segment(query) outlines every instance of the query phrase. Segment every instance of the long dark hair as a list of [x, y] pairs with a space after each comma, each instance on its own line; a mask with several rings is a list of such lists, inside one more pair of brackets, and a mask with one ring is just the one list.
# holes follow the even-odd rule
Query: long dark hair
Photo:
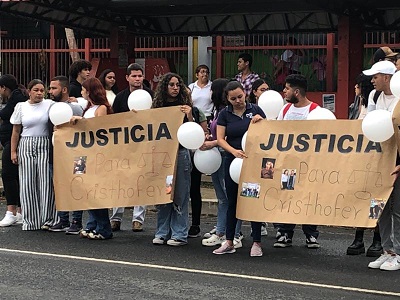
[[369, 106], [368, 105], [369, 94], [374, 88], [373, 84], [371, 82], [372, 76], [367, 76], [362, 73], [358, 75], [356, 79], [356, 82], [359, 86], [361, 93], [361, 104], [365, 107]]
[[[107, 114], [112, 114], [113, 112], [111, 107], [106, 97], [106, 92], [104, 88], [99, 79], [95, 78], [88, 78], [82, 83], [82, 87], [83, 87], [88, 91], [90, 99], [94, 105], [105, 105], [107, 109]], [[90, 108], [89, 104], [84, 111], [85, 112]]]
[[[105, 78], [109, 73], [113, 72], [115, 75], [115, 72], [113, 70], [109, 69], [105, 69], [99, 76], [98, 78], [102, 84], [105, 89], [106, 87]], [[114, 94], [116, 94], [118, 93], [118, 89], [115, 82], [115, 84], [111, 87], [112, 92], [113, 90]]]
[[177, 78], [180, 86], [179, 93], [176, 98], [181, 105], [188, 105], [194, 107], [189, 93], [187, 88], [182, 79], [178, 74], [172, 73], [166, 73], [162, 78], [158, 84], [155, 91], [155, 95], [153, 101], [152, 108], [164, 107], [169, 97], [168, 92], [168, 85], [170, 81], [173, 77]]
[[218, 78], [213, 81], [211, 85], [211, 89], [212, 93], [211, 97], [212, 103], [213, 101], [214, 108], [218, 114], [221, 109], [228, 104], [227, 103], [225, 96], [224, 98], [224, 92], [225, 88], [229, 82], [229, 80], [225, 78]]
[[254, 103], [254, 105], [257, 101], [256, 97], [254, 93], [254, 91], [258, 91], [257, 90], [262, 84], [266, 84], [268, 83], [264, 80], [262, 79], [258, 79], [254, 81], [251, 88], [251, 92], [248, 99], [250, 103]]

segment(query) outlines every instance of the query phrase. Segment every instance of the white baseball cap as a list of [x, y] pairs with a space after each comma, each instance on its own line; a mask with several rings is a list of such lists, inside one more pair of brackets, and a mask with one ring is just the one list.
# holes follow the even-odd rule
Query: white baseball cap
[[378, 74], [378, 73], [385, 74], [393, 75], [396, 71], [396, 67], [395, 66], [392, 62], [388, 61], [379, 61], [372, 66], [371, 69], [365, 70], [362, 73], [368, 76], [372, 76]]

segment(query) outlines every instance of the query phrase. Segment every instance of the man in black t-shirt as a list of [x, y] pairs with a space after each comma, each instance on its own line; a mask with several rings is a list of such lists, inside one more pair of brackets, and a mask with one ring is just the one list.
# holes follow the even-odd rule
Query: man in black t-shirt
[[112, 108], [114, 113], [126, 112], [129, 111], [128, 102], [129, 95], [136, 90], [142, 89], [148, 92], [153, 99], [154, 95], [152, 90], [143, 85], [144, 76], [143, 75], [143, 70], [140, 65], [136, 63], [131, 63], [127, 68], [126, 79], [129, 84], [128, 88], [118, 93], [114, 101]]
[[92, 66], [90, 62], [85, 60], [79, 60], [70, 65], [69, 71], [70, 80], [69, 89], [69, 95], [72, 97], [79, 98], [77, 97], [82, 97], [81, 93], [83, 80], [84, 81], [89, 77]]
[[[150, 94], [153, 99], [154, 95], [153, 91], [143, 85], [144, 76], [142, 67], [136, 63], [131, 63], [127, 68], [126, 79], [129, 84], [128, 88], [118, 93], [113, 103], [112, 108], [114, 113], [120, 113], [129, 111], [128, 102], [129, 95], [135, 90], [142, 89], [146, 91]], [[135, 206], [133, 211], [132, 228], [134, 232], [142, 231], [145, 216], [146, 206]], [[117, 232], [120, 228], [122, 217], [124, 210], [123, 206], [117, 208], [113, 208], [113, 214], [110, 219], [111, 223], [112, 230]]]

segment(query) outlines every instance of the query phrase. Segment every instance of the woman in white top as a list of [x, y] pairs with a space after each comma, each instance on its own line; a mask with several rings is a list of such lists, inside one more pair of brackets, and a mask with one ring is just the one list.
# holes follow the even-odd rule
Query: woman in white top
[[[82, 97], [88, 101], [88, 105], [83, 114], [83, 117], [75, 116], [72, 117], [70, 122], [75, 125], [78, 120], [84, 118], [90, 118], [104, 116], [112, 113], [112, 109], [106, 98], [106, 92], [99, 79], [95, 78], [89, 78], [82, 83]], [[95, 240], [102, 240], [109, 239], [113, 236], [108, 214], [108, 209], [94, 209], [88, 211], [89, 215], [89, 219], [86, 225], [86, 228], [80, 232], [80, 236]]]
[[53, 185], [50, 174], [49, 161], [49, 156], [48, 111], [53, 102], [52, 100], [43, 99], [45, 90], [43, 82], [35, 78], [28, 84], [29, 100], [17, 104], [11, 117], [10, 121], [13, 125], [13, 129], [11, 141], [11, 159], [14, 164], [19, 164], [20, 195], [23, 223], [22, 230], [37, 230], [42, 229], [46, 230], [56, 223], [56, 212], [55, 207]]
[[117, 93], [118, 95], [118, 90], [116, 84], [116, 76], [114, 72], [110, 69], [105, 69], [100, 75], [98, 79], [99, 79], [105, 89], [108, 102], [112, 108], [116, 95]]
[[188, 86], [191, 92], [191, 97], [193, 102], [193, 106], [195, 106], [200, 110], [206, 115], [208, 121], [212, 120], [213, 104], [211, 98], [211, 82], [209, 79], [209, 70], [208, 66], [204, 65], [199, 65], [195, 70], [197, 81], [193, 83]]
[[281, 179], [282, 189], [288, 189], [289, 172], [288, 170], [284, 170], [284, 172], [282, 174]]

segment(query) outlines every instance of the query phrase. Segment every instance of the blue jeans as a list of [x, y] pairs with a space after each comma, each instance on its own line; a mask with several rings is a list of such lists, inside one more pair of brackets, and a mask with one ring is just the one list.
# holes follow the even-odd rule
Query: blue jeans
[[[226, 192], [225, 183], [225, 171], [226, 155], [225, 151], [220, 149], [221, 156], [222, 158], [222, 162], [220, 168], [216, 172], [211, 175], [214, 188], [218, 202], [217, 221], [216, 230], [216, 234], [220, 236], [225, 235], [226, 231], [226, 225], [228, 206], [228, 200]], [[242, 221], [238, 219], [234, 236], [238, 237], [241, 229]]]
[[190, 193], [190, 183], [191, 175], [190, 177], [192, 166], [189, 151], [186, 149], [180, 149], [177, 158], [177, 163], [173, 203], [157, 205], [158, 210], [157, 217], [157, 227], [155, 237], [167, 240], [170, 238], [186, 242], [187, 240], [189, 225], [189, 214], [188, 210]]
[[379, 219], [378, 224], [379, 226], [383, 249], [386, 251], [393, 251], [400, 256], [400, 198], [400, 176], [395, 181], [393, 190], [387, 202]]
[[[69, 212], [67, 211], [58, 211], [57, 213], [57, 217], [58, 217], [60, 222], [64, 224], [70, 224], [69, 217]], [[72, 214], [73, 222], [75, 222], [81, 224], [82, 224], [82, 219], [83, 211], [73, 211]], [[53, 172], [54, 174], [53, 168], [53, 164], [49, 164], [50, 171], [50, 175], [53, 180]]]
[[[68, 224], [70, 223], [69, 218], [69, 212], [67, 211], [58, 211], [57, 214], [60, 219], [60, 222], [64, 224]], [[73, 211], [72, 214], [72, 219], [74, 223], [82, 224], [82, 219], [83, 211]]]
[[89, 218], [86, 225], [86, 229], [87, 229], [91, 231], [96, 231], [96, 233], [101, 234], [103, 237], [108, 238], [112, 237], [112, 232], [111, 225], [109, 220], [108, 209], [94, 209], [88, 211], [89, 215]]
[[[237, 224], [236, 212], [238, 189], [238, 185], [231, 178], [229, 172], [225, 172], [225, 180], [226, 188], [228, 203], [227, 217], [226, 226], [226, 239], [232, 241], [233, 241]], [[261, 242], [261, 222], [251, 222], [252, 234], [253, 242]], [[227, 154], [225, 165], [226, 170], [229, 170], [230, 165], [235, 157], [231, 154]]]

